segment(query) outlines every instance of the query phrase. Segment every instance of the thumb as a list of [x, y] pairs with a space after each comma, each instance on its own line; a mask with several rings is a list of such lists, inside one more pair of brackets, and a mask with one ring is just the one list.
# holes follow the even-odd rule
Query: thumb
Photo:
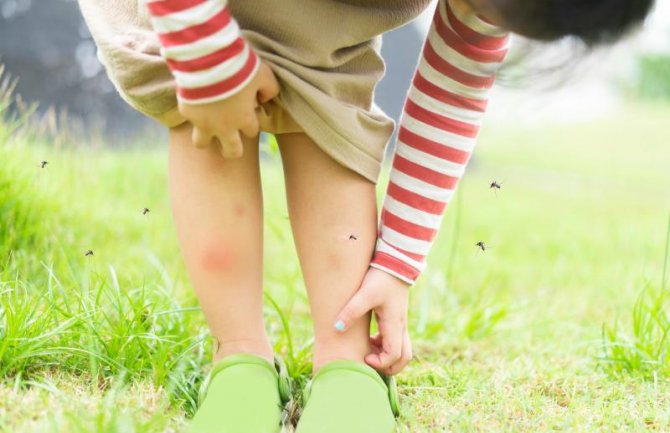
[[340, 311], [334, 324], [335, 329], [341, 332], [343, 332], [350, 328], [353, 323], [374, 308], [374, 306], [369, 296], [363, 291], [359, 290], [352, 297], [344, 307]]
[[263, 74], [257, 93], [257, 100], [261, 103], [265, 103], [277, 96], [280, 90], [278, 82], [271, 68], [264, 63], [264, 71], [261, 71]]

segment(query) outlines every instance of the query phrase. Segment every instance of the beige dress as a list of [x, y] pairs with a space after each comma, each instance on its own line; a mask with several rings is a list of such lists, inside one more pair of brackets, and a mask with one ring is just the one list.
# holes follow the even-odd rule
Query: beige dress
[[[313, 139], [321, 149], [342, 164], [377, 184], [385, 148], [395, 128], [395, 121], [384, 113], [373, 101], [375, 87], [385, 74], [385, 64], [380, 53], [383, 33], [409, 22], [421, 13], [432, 1], [425, 0], [227, 0], [231, 14], [237, 21], [244, 37], [256, 52], [272, 69], [280, 85], [278, 96], [258, 109], [261, 130], [275, 134], [303, 131]], [[83, 15], [98, 48], [98, 56], [119, 93], [133, 108], [171, 128], [185, 121], [176, 109], [175, 82], [160, 53], [160, 44], [152, 29], [143, 0], [78, 0]]]

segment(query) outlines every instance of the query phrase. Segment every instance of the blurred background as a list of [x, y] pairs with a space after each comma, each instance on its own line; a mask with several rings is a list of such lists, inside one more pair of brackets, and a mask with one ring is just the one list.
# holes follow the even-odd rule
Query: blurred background
[[[96, 57], [96, 49], [74, 0], [0, 0], [0, 63], [4, 63], [10, 75], [19, 78], [17, 90], [27, 101], [37, 102], [42, 113], [51, 107], [63, 117], [67, 111], [70, 127], [76, 131], [93, 130], [110, 138], [111, 145], [148, 130], [161, 135], [160, 126], [131, 109], [116, 93]], [[658, 1], [655, 10], [641, 30], [618, 44], [576, 59], [574, 49], [568, 44], [536, 45], [525, 61], [515, 67], [531, 69], [536, 67], [563, 66], [557, 71], [542, 74], [538, 80], [529, 74], [520, 83], [508, 84], [500, 75], [490, 102], [486, 123], [537, 123], [545, 120], [578, 122], [613, 113], [629, 100], [670, 100], [670, 1]], [[387, 65], [387, 73], [376, 91], [376, 101], [381, 108], [397, 121], [429, 26], [435, 3], [416, 20], [385, 35], [382, 52]], [[512, 44], [515, 50], [528, 49], [523, 38], [517, 38], [521, 43]], [[574, 65], [568, 64], [570, 60], [577, 60]]]
[[[670, 432], [670, 169], [670, 0], [657, 0], [656, 8], [640, 30], [615, 46], [585, 54], [567, 40], [552, 45], [532, 44], [516, 36], [491, 96], [474, 156], [449, 206], [428, 258], [428, 266], [411, 291], [409, 322], [415, 359], [397, 379], [403, 411], [398, 432]], [[180, 253], [168, 191], [166, 129], [127, 106], [117, 94], [96, 57], [96, 50], [74, 0], [0, 0], [0, 60], [9, 76], [18, 80], [16, 100], [0, 72], [0, 433], [179, 433], [194, 410], [213, 346]], [[275, 350], [285, 357], [297, 397], [311, 370], [312, 321], [288, 215], [283, 169], [275, 147], [263, 147], [264, 249], [264, 315]], [[376, 104], [398, 121], [435, 4], [414, 21], [385, 35], [382, 52], [388, 69], [376, 92]], [[380, 203], [390, 163], [388, 154], [377, 192]], [[21, 115], [32, 110], [36, 102], [38, 116]], [[6, 108], [11, 104], [20, 115], [12, 116]], [[299, 413], [291, 406], [290, 419]]]

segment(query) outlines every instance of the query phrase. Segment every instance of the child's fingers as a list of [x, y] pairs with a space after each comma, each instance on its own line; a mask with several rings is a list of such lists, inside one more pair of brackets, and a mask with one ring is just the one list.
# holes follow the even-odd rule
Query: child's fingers
[[192, 139], [193, 143], [197, 148], [204, 149], [210, 146], [212, 141], [213, 135], [205, 132], [199, 128], [194, 126], [192, 132]]
[[409, 331], [406, 327], [404, 335], [404, 346], [405, 351], [403, 352], [403, 356], [405, 356], [408, 364], [413, 358], [413, 353], [411, 341], [409, 333]]
[[399, 360], [402, 354], [403, 338], [403, 329], [399, 321], [381, 322], [380, 325], [380, 331], [383, 337], [382, 345], [383, 351], [378, 354], [368, 354], [365, 359], [371, 366], [380, 370], [385, 370], [390, 366]]
[[262, 104], [277, 96], [280, 90], [279, 84], [270, 66], [263, 61], [262, 61], [259, 75], [260, 85], [257, 94], [257, 98]]
[[341, 332], [343, 332], [351, 326], [351, 324], [374, 308], [374, 306], [371, 299], [365, 290], [358, 290], [352, 297], [339, 313], [334, 324], [335, 329]]
[[378, 333], [375, 335], [370, 337], [370, 342], [373, 348], [377, 348], [381, 349], [383, 340], [382, 334]]
[[224, 158], [238, 158], [242, 156], [243, 152], [243, 147], [239, 131], [232, 131], [234, 132], [227, 133], [217, 134], [217, 138], [218, 138], [221, 144], [221, 153]]
[[258, 117], [255, 112], [250, 118], [249, 122], [245, 125], [240, 130], [244, 135], [250, 138], [253, 138], [260, 133], [260, 126], [259, 122]]
[[390, 366], [386, 372], [389, 375], [398, 373], [406, 367], [413, 357], [410, 338], [409, 337], [408, 329], [404, 329], [404, 333], [402, 351], [401, 357], [397, 362]]
[[371, 350], [370, 355], [377, 355], [381, 352], [383, 351], [383, 338], [380, 333], [370, 338], [370, 348]]

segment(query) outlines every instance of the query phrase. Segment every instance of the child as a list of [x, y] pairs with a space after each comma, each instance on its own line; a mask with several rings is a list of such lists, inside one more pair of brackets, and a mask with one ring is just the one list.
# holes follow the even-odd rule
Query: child
[[[296, 432], [390, 432], [395, 425], [396, 397], [388, 378], [402, 370], [412, 357], [407, 324], [408, 289], [425, 268], [425, 261], [447, 205], [472, 153], [496, 71], [509, 49], [512, 32], [543, 41], [574, 34], [590, 45], [613, 42], [648, 15], [652, 0], [439, 0], [405, 105], [378, 229], [375, 189], [384, 152], [396, 123], [373, 104], [374, 89], [386, 70], [380, 54], [381, 34], [412, 20], [431, 3], [427, 0], [146, 0], [78, 0], [99, 50], [98, 54], [115, 86], [131, 106], [169, 127], [169, 186], [176, 229], [186, 266], [211, 332], [218, 344], [205, 396], [188, 428], [194, 433], [279, 431], [282, 405], [288, 396], [279, 358], [274, 355], [262, 322], [262, 199], [258, 155], [259, 130], [276, 134], [284, 168], [290, 218], [314, 322], [314, 374]], [[381, 334], [369, 337], [372, 310]]]

